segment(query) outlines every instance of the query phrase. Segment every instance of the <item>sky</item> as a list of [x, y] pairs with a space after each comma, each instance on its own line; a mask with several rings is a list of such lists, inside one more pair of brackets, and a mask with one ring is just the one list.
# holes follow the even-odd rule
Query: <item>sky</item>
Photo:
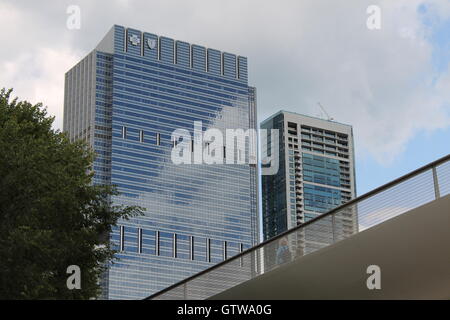
[[[260, 122], [281, 109], [314, 116], [324, 116], [317, 103], [321, 103], [329, 115], [339, 122], [351, 124], [354, 131], [356, 158], [357, 191], [360, 195], [449, 153], [450, 147], [450, 0], [282, 0], [276, 1], [258, 0], [187, 0], [171, 1], [116, 0], [50, 1], [0, 0], [0, 83], [0, 87], [14, 88], [14, 94], [33, 103], [42, 102], [55, 117], [55, 128], [62, 129], [64, 88], [64, 73], [92, 50], [114, 24], [129, 27], [249, 57], [249, 84], [257, 88], [258, 118]], [[380, 28], [372, 30], [367, 27], [369, 4], [380, 7]], [[67, 28], [68, 8], [75, 4], [80, 10], [80, 29]]]

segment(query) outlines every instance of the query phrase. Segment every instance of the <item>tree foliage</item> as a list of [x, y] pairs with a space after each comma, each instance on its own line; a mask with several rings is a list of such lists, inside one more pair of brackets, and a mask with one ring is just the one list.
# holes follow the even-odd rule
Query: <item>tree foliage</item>
[[[12, 90], [1, 89], [0, 94], [0, 299], [87, 299], [96, 297], [100, 294], [99, 281], [105, 265], [113, 259], [114, 252], [109, 242], [107, 234], [120, 218], [127, 219], [132, 216], [142, 214], [142, 208], [130, 206], [113, 206], [110, 202], [110, 197], [117, 194], [116, 188], [109, 186], [96, 186], [92, 184], [93, 173], [92, 166], [94, 154], [83, 141], [71, 142], [65, 134], [51, 128], [54, 118], [48, 116], [45, 108], [40, 104], [33, 105], [28, 102], [11, 99]], [[65, 282], [69, 276], [66, 272], [68, 265], [78, 265], [81, 270], [81, 289], [68, 290]]]

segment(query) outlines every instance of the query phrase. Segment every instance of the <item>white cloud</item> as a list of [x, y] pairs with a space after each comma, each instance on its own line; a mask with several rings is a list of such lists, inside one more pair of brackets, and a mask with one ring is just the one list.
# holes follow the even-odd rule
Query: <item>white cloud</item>
[[13, 96], [17, 96], [21, 99], [27, 100], [32, 103], [43, 102], [48, 108], [49, 114], [55, 116], [54, 128], [62, 128], [63, 114], [64, 84], [64, 70], [70, 69], [80, 58], [80, 56], [70, 51], [63, 51], [50, 48], [38, 48], [32, 53], [24, 53], [12, 60], [0, 63], [0, 83], [9, 87], [14, 88]]

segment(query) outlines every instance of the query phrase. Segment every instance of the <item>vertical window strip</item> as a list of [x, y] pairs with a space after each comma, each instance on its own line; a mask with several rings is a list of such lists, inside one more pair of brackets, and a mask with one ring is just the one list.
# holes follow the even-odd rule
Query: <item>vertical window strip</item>
[[204, 71], [208, 71], [208, 63], [207, 65], [208, 61], [208, 57], [206, 47], [204, 50], [206, 51], [204, 51], [205, 53], [204, 58], [205, 60]]
[[190, 260], [194, 260], [194, 237], [192, 236], [190, 236]]
[[211, 262], [211, 239], [207, 238], [207, 262]]
[[124, 251], [124, 226], [120, 226], [120, 244], [119, 249], [120, 251]]
[[142, 130], [140, 130], [140, 136], [139, 134], [140, 140], [140, 142], [144, 142], [144, 131]]
[[158, 231], [156, 231], [155, 246], [155, 252], [158, 257], [160, 254], [160, 232]]
[[223, 52], [220, 56], [221, 62], [221, 74], [224, 75], [225, 73], [225, 63], [224, 54]]
[[128, 30], [124, 30], [124, 52], [127, 52], [128, 50], [128, 38], [127, 40], [128, 34]]
[[226, 260], [227, 258], [227, 241], [224, 241], [223, 244], [223, 260]]
[[122, 127], [122, 139], [126, 139], [127, 137], [127, 127], [123, 126]]
[[161, 141], [160, 134], [161, 133], [156, 133], [156, 145], [160, 146]]
[[142, 228], [138, 228], [138, 253], [142, 254], [141, 253], [143, 252], [142, 247], [143, 240], [142, 233]]
[[178, 45], [177, 41], [175, 41], [173, 42], [174, 50], [173, 48], [174, 56], [174, 62], [173, 60], [174, 64], [178, 64]]
[[162, 52], [161, 45], [161, 37], [158, 37], [158, 60], [161, 60], [161, 50]]
[[173, 235], [173, 257], [176, 258], [177, 258], [177, 235], [175, 232]]
[[190, 68], [193, 68], [194, 64], [193, 60], [194, 50], [192, 45], [190, 45]]

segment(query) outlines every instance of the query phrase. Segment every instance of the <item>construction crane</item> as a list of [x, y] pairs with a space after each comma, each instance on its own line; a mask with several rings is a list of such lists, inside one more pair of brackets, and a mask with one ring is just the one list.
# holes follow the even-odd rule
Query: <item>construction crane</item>
[[331, 117], [330, 117], [328, 113], [327, 113], [325, 109], [321, 104], [319, 101], [318, 103], [317, 103], [323, 112], [326, 116], [327, 119], [325, 120], [332, 121], [335, 119]]

